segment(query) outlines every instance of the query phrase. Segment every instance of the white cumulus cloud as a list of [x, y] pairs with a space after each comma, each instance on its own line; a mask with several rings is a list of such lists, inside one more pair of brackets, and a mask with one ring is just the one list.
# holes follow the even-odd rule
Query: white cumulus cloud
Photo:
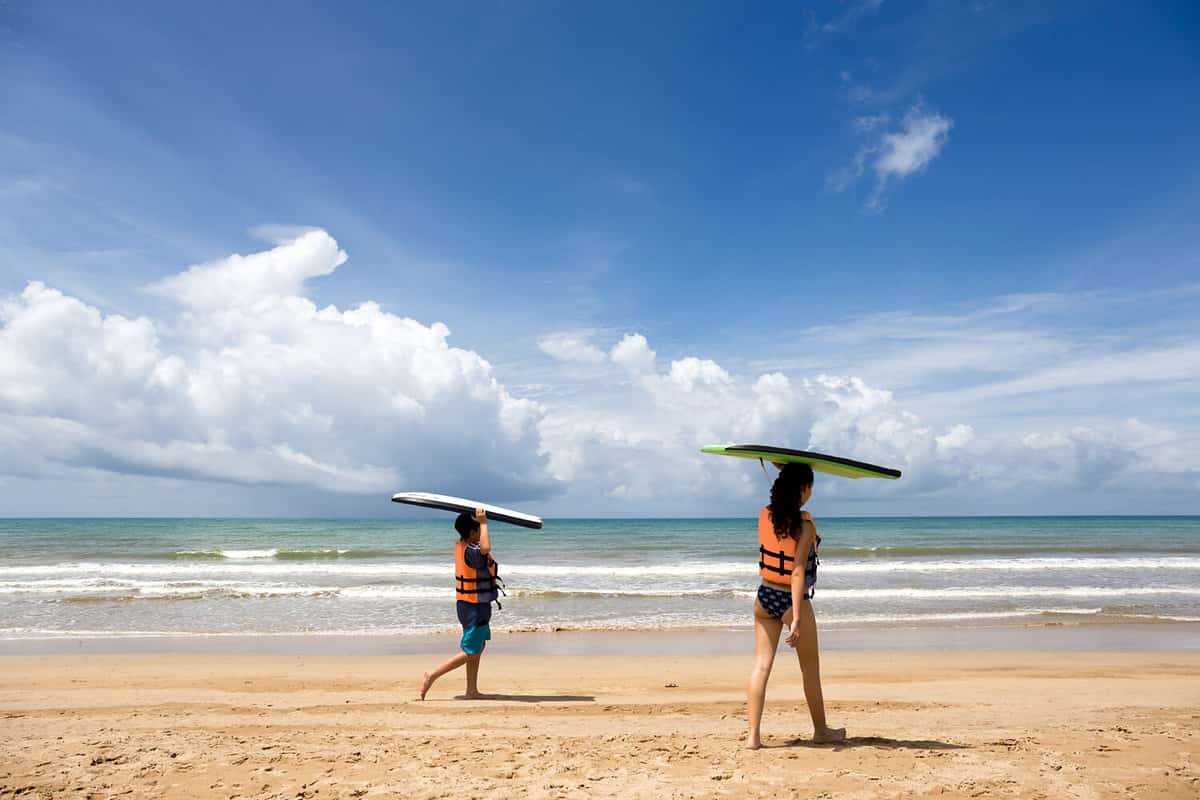
[[218, 261], [194, 266], [183, 273], [165, 279], [148, 287], [149, 291], [168, 297], [183, 305], [194, 308], [218, 310], [231, 307], [245, 307], [301, 295], [304, 282], [308, 279], [331, 274], [348, 259], [346, 253], [340, 250], [333, 238], [323, 231], [316, 230], [307, 232], [293, 240], [282, 243], [270, 250], [246, 256], [234, 255]]
[[633, 372], [642, 373], [652, 371], [655, 365], [656, 355], [654, 351], [650, 349], [646, 338], [640, 334], [629, 334], [624, 337], [612, 348], [610, 355], [613, 362], [628, 369]]
[[482, 355], [450, 346], [448, 327], [397, 316], [370, 302], [346, 309], [318, 307], [303, 294], [306, 279], [331, 274], [347, 257], [325, 231], [311, 231], [269, 250], [195, 266], [149, 287], [177, 305], [176, 315], [165, 321], [111, 315], [36, 282], [0, 306], [0, 442], [39, 440], [38, 469], [57, 473], [69, 469], [178, 477], [251, 484], [282, 484], [345, 492], [383, 493], [405, 487], [465, 492], [473, 488], [508, 498], [542, 496], [554, 488], [538, 450], [537, 424], [544, 412], [536, 402], [511, 396]]
[[[630, 379], [619, 392], [609, 385], [612, 377], [599, 365], [594, 372], [594, 390], [577, 394], [571, 405], [550, 404], [538, 425], [554, 477], [563, 482], [569, 502], [577, 502], [584, 513], [600, 504], [617, 514], [624, 508], [691, 509], [700, 514], [753, 498], [765, 489], [764, 478], [739, 462], [698, 454], [702, 445], [733, 442], [766, 443], [817, 450], [907, 469], [914, 465], [933, 466], [941, 457], [935, 431], [898, 406], [891, 394], [853, 377], [823, 376], [795, 379], [779, 372], [741, 377], [712, 360], [687, 355], [661, 367], [644, 335], [629, 333], [612, 348], [612, 359], [625, 368]], [[821, 489], [842, 496], [874, 496], [896, 490], [880, 482], [831, 481]], [[909, 479], [906, 489], [938, 488], [955, 469], [949, 466], [932, 477]]]
[[[157, 317], [117, 315], [37, 281], [0, 300], [0, 480], [117, 487], [130, 475], [152, 482], [221, 482], [264, 492], [321, 490], [356, 495], [418, 488], [517, 503], [548, 515], [743, 514], [763, 497], [769, 480], [750, 463], [699, 454], [702, 444], [765, 443], [814, 450], [898, 468], [905, 474], [900, 482], [822, 478], [818, 503], [885, 504], [871, 507], [929, 513], [939, 498], [972, 509], [966, 498], [983, 498], [994, 509], [1020, 510], [1031, 495], [1098, 498], [1110, 502], [1165, 492], [1187, 498], [1200, 490], [1194, 431], [1173, 429], [1160, 418], [1128, 419], [1004, 416], [997, 410], [1066, 387], [1092, 394], [1102, 374], [1104, 391], [1153, 384], [1184, 398], [1195, 393], [1195, 343], [1148, 344], [1137, 359], [1126, 353], [1078, 356], [1051, 336], [1001, 327], [991, 312], [944, 319], [909, 315], [856, 321], [853, 339], [838, 338], [845, 325], [806, 331], [803, 337], [850, 349], [822, 374], [778, 366], [727, 365], [698, 353], [661, 357], [641, 332], [606, 342], [594, 331], [548, 333], [537, 340], [539, 349], [556, 360], [533, 401], [509, 389], [483, 354], [451, 346], [448, 326], [404, 317], [370, 301], [348, 308], [315, 305], [305, 283], [338, 270], [347, 256], [325, 231], [307, 231], [268, 250], [194, 266], [151, 287], [170, 304]], [[923, 381], [951, 366], [961, 386], [942, 392], [919, 391]], [[529, 381], [518, 364], [508, 378]]]
[[541, 351], [555, 359], [567, 362], [577, 362], [587, 364], [597, 364], [605, 362], [607, 358], [606, 353], [589, 342], [586, 335], [567, 332], [560, 332], [541, 337], [538, 341], [538, 346]]

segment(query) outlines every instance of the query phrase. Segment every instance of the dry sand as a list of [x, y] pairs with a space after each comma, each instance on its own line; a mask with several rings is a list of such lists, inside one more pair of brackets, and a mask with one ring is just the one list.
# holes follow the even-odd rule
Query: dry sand
[[796, 663], [781, 653], [768, 693], [763, 751], [744, 751], [744, 686], [750, 656], [513, 656], [489, 653], [482, 666], [481, 689], [504, 693], [486, 702], [454, 700], [464, 687], [461, 671], [442, 680], [424, 703], [414, 700], [419, 673], [437, 663], [438, 656], [340, 657], [178, 655], [7, 656], [0, 659], [0, 797], [453, 798], [645, 797], [896, 798], [919, 797], [1124, 798], [1200, 798], [1200, 653], [1098, 653], [997, 651], [964, 653], [831, 652], [824, 655], [825, 688], [831, 722], [849, 727], [850, 740], [838, 746], [812, 746], [803, 740], [810, 730]]

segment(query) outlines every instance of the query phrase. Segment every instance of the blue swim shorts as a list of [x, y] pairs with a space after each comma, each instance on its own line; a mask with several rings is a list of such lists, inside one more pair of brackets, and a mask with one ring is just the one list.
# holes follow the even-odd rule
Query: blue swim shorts
[[479, 654], [482, 650], [485, 642], [491, 640], [490, 621], [492, 610], [490, 603], [471, 603], [459, 600], [457, 604], [457, 616], [463, 628], [463, 633], [461, 641], [461, 650], [470, 655]]

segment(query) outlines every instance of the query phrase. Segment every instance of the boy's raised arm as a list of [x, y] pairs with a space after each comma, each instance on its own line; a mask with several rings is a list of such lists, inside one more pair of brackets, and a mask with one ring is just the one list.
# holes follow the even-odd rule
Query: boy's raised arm
[[487, 522], [486, 511], [482, 508], [476, 508], [474, 517], [480, 528], [480, 536], [479, 545], [481, 553], [486, 556], [490, 554], [490, 537]]

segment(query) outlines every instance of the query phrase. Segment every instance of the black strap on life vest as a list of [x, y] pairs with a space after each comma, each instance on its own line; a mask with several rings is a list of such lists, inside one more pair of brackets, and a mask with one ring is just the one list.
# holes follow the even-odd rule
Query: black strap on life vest
[[[792, 574], [794, 566], [794, 557], [789, 556], [783, 551], [773, 551], [760, 544], [760, 556], [759, 567], [786, 577]], [[770, 563], [766, 563], [768, 558], [775, 560], [778, 564]], [[785, 562], [791, 562], [793, 566], [787, 566]]]
[[[503, 609], [499, 599], [499, 595], [506, 595], [503, 581], [498, 574], [498, 564], [488, 555], [487, 560], [487, 567], [480, 576], [480, 570], [475, 569], [476, 577], [470, 577], [456, 574], [457, 590], [463, 593], [483, 593], [495, 590], [497, 597], [493, 599], [499, 609]], [[491, 571], [493, 567], [497, 568], [494, 576]], [[466, 584], [474, 584], [474, 588], [468, 588]]]
[[810, 549], [805, 569], [805, 578], [809, 588], [807, 596], [811, 599], [815, 592], [815, 586], [817, 571], [820, 562], [818, 554], [818, 548], [822, 538], [818, 535], [815, 539], [814, 543]]
[[489, 572], [491, 567], [497, 568], [494, 576], [494, 580], [493, 584], [498, 594], [494, 599], [498, 610], [502, 610], [502, 605], [499, 599], [500, 594], [506, 596], [503, 579], [499, 576], [498, 564], [488, 556]]
[[[775, 573], [789, 579], [794, 569], [795, 558], [788, 555], [783, 551], [773, 551], [760, 544], [760, 556], [759, 567]], [[811, 598], [815, 590], [815, 582], [819, 558], [817, 554], [817, 547], [820, 542], [819, 536], [809, 552], [804, 574], [810, 589], [805, 596]], [[768, 558], [778, 562], [778, 566], [774, 563], [766, 563]]]

